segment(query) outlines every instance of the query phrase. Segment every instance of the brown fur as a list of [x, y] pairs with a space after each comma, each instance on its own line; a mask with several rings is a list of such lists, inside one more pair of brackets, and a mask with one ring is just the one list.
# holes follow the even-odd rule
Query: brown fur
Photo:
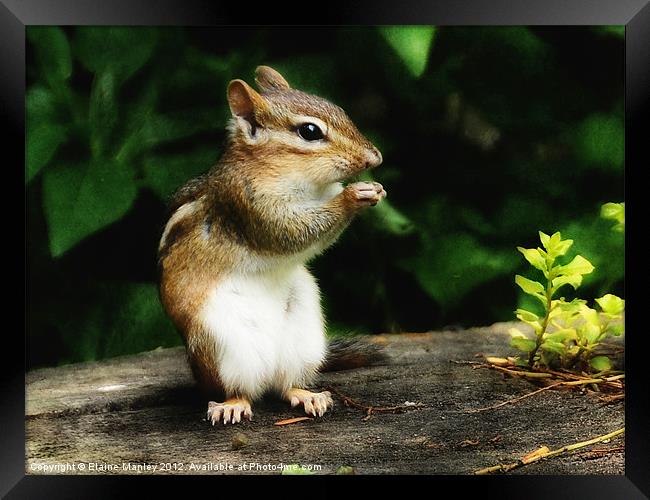
[[[198, 322], [199, 313], [210, 291], [239, 264], [249, 258], [252, 252], [262, 255], [287, 255], [301, 252], [317, 242], [332, 242], [362, 207], [348, 188], [322, 206], [307, 207], [297, 212], [288, 207], [293, 193], [278, 192], [278, 182], [290, 176], [297, 176], [314, 185], [325, 185], [354, 175], [382, 158], [377, 150], [357, 129], [342, 109], [325, 100], [290, 88], [281, 76], [270, 68], [260, 67], [257, 80], [262, 93], [258, 93], [239, 79], [230, 83], [228, 96], [233, 115], [228, 144], [220, 161], [206, 174], [190, 181], [178, 190], [170, 204], [171, 216], [192, 202], [195, 209], [170, 226], [159, 249], [160, 295], [165, 309], [181, 333], [186, 344], [189, 362], [199, 386], [208, 394], [223, 392], [218, 372], [218, 361], [214, 342]], [[318, 151], [307, 145], [282, 143], [280, 134], [295, 134], [295, 115], [313, 116], [325, 122], [332, 132], [332, 137], [318, 146]]]

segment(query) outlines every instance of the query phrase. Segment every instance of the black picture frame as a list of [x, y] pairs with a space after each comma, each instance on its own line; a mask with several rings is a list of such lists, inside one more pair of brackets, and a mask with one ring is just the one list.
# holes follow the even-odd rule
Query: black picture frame
[[[25, 105], [25, 27], [29, 25], [218, 25], [355, 24], [516, 25], [626, 25], [626, 83], [626, 201], [628, 217], [626, 233], [626, 262], [632, 263], [626, 282], [626, 290], [641, 284], [642, 275], [633, 265], [638, 261], [632, 256], [644, 245], [636, 229], [641, 223], [642, 195], [642, 171], [650, 164], [643, 124], [647, 125], [650, 98], [650, 0], [455, 0], [390, 2], [365, 0], [354, 2], [330, 1], [321, 5], [294, 2], [254, 4], [197, 0], [0, 0], [0, 100], [4, 125], [3, 148], [6, 158], [5, 171], [16, 173], [14, 189], [24, 189], [24, 180], [17, 165], [24, 162]], [[647, 335], [639, 325], [642, 294], [626, 294], [628, 331], [626, 354], [626, 476], [495, 476], [480, 478], [465, 476], [433, 476], [401, 478], [401, 487], [438, 489], [441, 485], [453, 487], [455, 495], [474, 492], [484, 497], [515, 498], [592, 499], [647, 498], [650, 494], [650, 434], [648, 430], [650, 401], [646, 380], [644, 344]], [[160, 488], [168, 489], [171, 478], [36, 476], [25, 476], [25, 412], [24, 357], [17, 355], [26, 343], [19, 341], [15, 347], [4, 347], [3, 364], [8, 371], [0, 381], [2, 408], [0, 415], [0, 494], [9, 498], [111, 498], [134, 495], [134, 488], [147, 488], [150, 497]], [[355, 481], [366, 496], [381, 491], [396, 478], [376, 477], [368, 478], [319, 478], [319, 485], [302, 483], [290, 487], [276, 478], [257, 478], [268, 488], [287, 496], [308, 487], [314, 496], [338, 496]], [[186, 486], [188, 494], [197, 494], [196, 482], [212, 481], [209, 477], [176, 478], [172, 482]], [[224, 479], [218, 482], [205, 485], [223, 491]], [[242, 480], [228, 477], [228, 483]], [[297, 481], [314, 481], [310, 478]]]

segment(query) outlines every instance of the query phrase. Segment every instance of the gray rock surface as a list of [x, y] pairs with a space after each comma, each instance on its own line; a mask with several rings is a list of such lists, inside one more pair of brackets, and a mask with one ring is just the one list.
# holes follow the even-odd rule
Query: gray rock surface
[[[592, 392], [569, 390], [548, 390], [515, 404], [479, 413], [465, 412], [517, 397], [538, 388], [533, 383], [463, 362], [477, 360], [476, 353], [502, 356], [511, 353], [507, 332], [510, 322], [489, 327], [427, 333], [372, 336], [371, 341], [384, 345], [390, 359], [386, 365], [323, 374], [317, 387], [330, 387], [366, 406], [408, 406], [402, 413], [374, 413], [367, 419], [364, 410], [345, 405], [335, 394], [335, 409], [321, 418], [278, 427], [273, 422], [302, 415], [300, 411], [270, 397], [254, 404], [254, 420], [233, 426], [211, 426], [205, 419], [206, 404], [195, 391], [183, 348], [162, 349], [103, 361], [34, 370], [27, 374], [26, 431], [26, 473], [196, 474], [229, 473], [279, 474], [278, 464], [296, 464], [319, 466], [317, 473], [333, 473], [341, 466], [353, 466], [358, 474], [470, 474], [475, 470], [501, 463], [510, 463], [545, 444], [552, 449], [606, 434], [624, 426], [624, 402], [605, 404]], [[624, 474], [624, 450], [596, 455], [587, 448], [514, 470], [511, 474]], [[623, 447], [623, 438], [596, 447]], [[52, 469], [67, 464], [76, 468], [66, 471]], [[253, 464], [253, 470], [238, 470], [244, 465]]]

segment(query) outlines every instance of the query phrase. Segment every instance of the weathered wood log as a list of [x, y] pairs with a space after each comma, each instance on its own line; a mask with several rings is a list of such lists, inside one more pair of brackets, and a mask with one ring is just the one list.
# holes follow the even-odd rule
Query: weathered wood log
[[[359, 474], [469, 474], [476, 470], [501, 463], [510, 463], [543, 445], [553, 449], [611, 432], [624, 426], [624, 409], [621, 401], [606, 405], [593, 394], [572, 390], [547, 390], [520, 402], [473, 414], [466, 411], [490, 406], [537, 389], [532, 382], [458, 361], [476, 361], [475, 353], [502, 355], [509, 352], [507, 330], [513, 324], [498, 324], [491, 327], [429, 333], [374, 336], [371, 341], [382, 343], [390, 359], [386, 365], [322, 374], [318, 386], [335, 388], [335, 408], [323, 417], [275, 427], [274, 422], [303, 414], [270, 397], [254, 405], [254, 421], [234, 425], [212, 427], [205, 419], [206, 402], [201, 400], [194, 387], [183, 348], [163, 349], [96, 362], [33, 370], [27, 374], [26, 431], [26, 473], [120, 473], [251, 473], [279, 474], [278, 464], [301, 464], [321, 467], [316, 473], [332, 473], [342, 466], [353, 466]], [[607, 453], [570, 453], [517, 469], [516, 474], [624, 474], [623, 438], [615, 440]], [[404, 407], [393, 412], [374, 412], [369, 416], [362, 406]], [[343, 404], [341, 395], [352, 398], [359, 406]]]

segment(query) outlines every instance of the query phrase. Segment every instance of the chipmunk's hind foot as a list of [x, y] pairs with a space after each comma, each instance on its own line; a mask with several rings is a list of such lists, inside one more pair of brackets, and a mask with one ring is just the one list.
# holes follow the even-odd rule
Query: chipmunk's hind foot
[[238, 423], [243, 419], [252, 420], [253, 415], [250, 402], [248, 400], [240, 398], [231, 398], [222, 403], [218, 403], [213, 401], [208, 402], [207, 418], [212, 424], [214, 427], [215, 423], [222, 421], [224, 425], [229, 423], [233, 424]]
[[306, 414], [310, 415], [317, 416], [322, 416], [328, 409], [333, 407], [334, 403], [330, 392], [326, 391], [318, 393], [314, 393], [303, 389], [295, 388], [287, 390], [283, 397], [290, 402], [291, 406], [295, 407], [302, 403]]

